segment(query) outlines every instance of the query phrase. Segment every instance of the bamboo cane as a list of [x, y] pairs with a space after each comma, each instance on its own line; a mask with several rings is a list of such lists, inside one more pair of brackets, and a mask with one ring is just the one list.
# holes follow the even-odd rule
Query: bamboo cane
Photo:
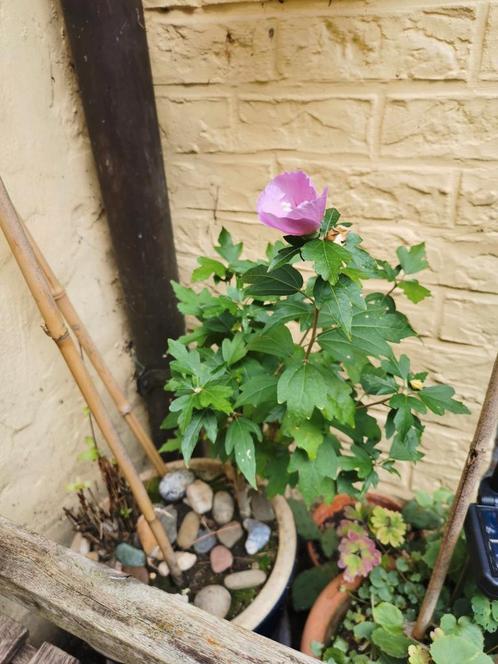
[[155, 513], [152, 503], [142, 482], [110, 418], [64, 321], [50, 290], [50, 286], [37, 260], [1, 178], [0, 179], [0, 225], [45, 323], [47, 333], [56, 343], [60, 351], [124, 476], [128, 482], [139, 507], [150, 527], [158, 543], [160, 549], [170, 569], [173, 579], [181, 585], [182, 574], [178, 566], [174, 552], [161, 523]]
[[464, 523], [469, 505], [475, 498], [479, 483], [485, 467], [487, 454], [490, 450], [490, 442], [494, 437], [498, 423], [498, 356], [496, 357], [475, 433], [470, 446], [465, 466], [461, 476], [445, 529], [437, 559], [431, 577], [413, 632], [413, 637], [418, 640], [422, 639], [430, 623], [447, 574], [454, 550]]
[[54, 299], [67, 323], [72, 330], [114, 402], [119, 412], [144, 450], [152, 464], [161, 476], [166, 473], [166, 465], [157, 451], [152, 441], [133, 412], [132, 407], [102, 357], [88, 331], [75, 309], [65, 290], [60, 283], [32, 236], [28, 228], [23, 224], [24, 231], [31, 245], [34, 254], [49, 284]]

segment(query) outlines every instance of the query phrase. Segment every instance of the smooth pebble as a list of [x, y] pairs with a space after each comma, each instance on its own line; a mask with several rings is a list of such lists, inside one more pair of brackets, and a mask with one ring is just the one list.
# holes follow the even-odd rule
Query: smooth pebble
[[177, 546], [183, 549], [187, 549], [191, 547], [196, 539], [200, 523], [200, 519], [198, 514], [190, 510], [185, 516], [180, 526], [177, 538]]
[[271, 521], [275, 518], [275, 514], [271, 503], [265, 496], [259, 493], [257, 493], [252, 496], [251, 502], [252, 514], [255, 520], [263, 522]]
[[226, 576], [224, 580], [225, 586], [230, 590], [240, 590], [254, 587], [262, 585], [266, 580], [266, 574], [261, 570], [248, 570], [244, 571], [233, 573]]
[[219, 541], [228, 548], [232, 548], [243, 536], [243, 531], [242, 527], [239, 522], [233, 521], [220, 528], [217, 532], [217, 536]]
[[166, 474], [161, 480], [159, 487], [159, 492], [162, 498], [167, 502], [174, 502], [181, 499], [185, 494], [187, 486], [195, 480], [194, 474], [190, 471], [186, 469], [180, 469]]
[[216, 538], [215, 534], [208, 530], [204, 528], [200, 528], [197, 534], [197, 539], [198, 541], [194, 543], [193, 548], [197, 554], [201, 554], [208, 553], [216, 544]]
[[115, 553], [116, 559], [124, 565], [122, 566], [133, 567], [143, 567], [146, 562], [146, 557], [144, 552], [126, 543], [120, 543], [116, 548]]
[[222, 545], [217, 545], [211, 550], [210, 555], [210, 562], [212, 571], [217, 574], [225, 571], [231, 567], [233, 563], [233, 555], [229, 549]]
[[228, 613], [231, 603], [231, 596], [227, 589], [219, 585], [208, 585], [198, 592], [194, 600], [195, 606], [206, 611], [207, 612], [220, 618], [224, 618]]
[[226, 524], [232, 520], [234, 513], [234, 501], [231, 495], [226, 491], [218, 491], [214, 496], [212, 510], [214, 520], [220, 525]]
[[263, 548], [269, 541], [271, 534], [271, 530], [268, 525], [259, 521], [252, 519], [245, 519], [243, 523], [244, 526], [248, 532], [248, 536], [245, 543], [246, 552], [251, 555], [255, 554]]
[[203, 514], [211, 510], [213, 503], [213, 490], [209, 485], [201, 480], [196, 480], [187, 486], [187, 495], [188, 503], [194, 511], [199, 514]]

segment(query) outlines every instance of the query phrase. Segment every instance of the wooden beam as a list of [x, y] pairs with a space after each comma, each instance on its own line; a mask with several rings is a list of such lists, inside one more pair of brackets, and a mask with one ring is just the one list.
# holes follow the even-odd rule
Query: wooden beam
[[178, 597], [145, 585], [110, 568], [87, 559], [36, 534], [31, 533], [0, 516], [0, 593], [16, 598], [28, 607], [34, 607], [52, 622], [114, 659], [131, 664], [313, 664], [316, 660], [249, 631], [218, 619], [184, 602]]

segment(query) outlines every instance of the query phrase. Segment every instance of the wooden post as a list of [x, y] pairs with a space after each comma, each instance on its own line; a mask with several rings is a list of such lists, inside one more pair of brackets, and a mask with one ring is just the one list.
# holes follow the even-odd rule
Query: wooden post
[[141, 583], [104, 565], [96, 563], [39, 535], [31, 533], [0, 516], [0, 593], [15, 597], [28, 607], [35, 607], [49, 620], [116, 660], [132, 664], [316, 664], [316, 660], [242, 628], [216, 618], [173, 595]]
[[161, 523], [157, 516], [146, 490], [117, 432], [93, 383], [90, 375], [66, 326], [51, 292], [46, 278], [38, 262], [3, 183], [0, 178], [0, 226], [23, 275], [45, 323], [47, 333], [56, 343], [71, 373], [95, 419], [138, 504], [140, 510], [149, 524], [173, 577], [177, 583], [182, 583], [182, 574], [178, 566], [174, 552]]
[[102, 195], [124, 293], [124, 304], [127, 311], [138, 366], [142, 370], [138, 382], [139, 390], [147, 403], [153, 436], [156, 442], [164, 442], [164, 433], [158, 428], [168, 411], [168, 398], [164, 388], [169, 365], [165, 355], [167, 338], [176, 338], [184, 332], [183, 316], [178, 311], [170, 280], [178, 277], [160, 137], [145, 28], [142, 0], [60, 0], [83, 105]]
[[447, 574], [454, 550], [464, 524], [469, 505], [475, 498], [485, 468], [486, 458], [490, 450], [490, 443], [494, 437], [498, 423], [498, 355], [495, 361], [477, 426], [449, 515], [439, 552], [425, 596], [413, 632], [413, 637], [419, 641], [423, 638], [432, 618], [439, 597]]

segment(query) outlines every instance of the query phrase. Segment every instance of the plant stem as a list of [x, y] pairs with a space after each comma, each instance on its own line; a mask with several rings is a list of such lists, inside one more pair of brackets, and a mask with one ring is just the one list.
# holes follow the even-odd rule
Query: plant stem
[[413, 632], [414, 638], [418, 640], [422, 639], [431, 620], [447, 574], [454, 550], [464, 523], [468, 508], [475, 496], [485, 465], [491, 442], [493, 440], [498, 422], [498, 355], [494, 365], [474, 437], [471, 443], [466, 461], [450, 512], [438, 555], [426, 593]]
[[312, 329], [312, 334], [307, 348], [305, 354], [305, 361], [309, 356], [310, 354], [317, 335], [317, 329], [319, 314], [319, 310], [315, 305], [314, 311]]
[[372, 406], [383, 404], [387, 402], [391, 399], [393, 395], [391, 395], [387, 397], [367, 404], [361, 404], [357, 406], [358, 410], [362, 409], [366, 409]]
[[385, 297], [386, 297], [390, 296], [393, 291], [399, 286], [399, 282], [395, 282], [391, 289], [386, 293]]

